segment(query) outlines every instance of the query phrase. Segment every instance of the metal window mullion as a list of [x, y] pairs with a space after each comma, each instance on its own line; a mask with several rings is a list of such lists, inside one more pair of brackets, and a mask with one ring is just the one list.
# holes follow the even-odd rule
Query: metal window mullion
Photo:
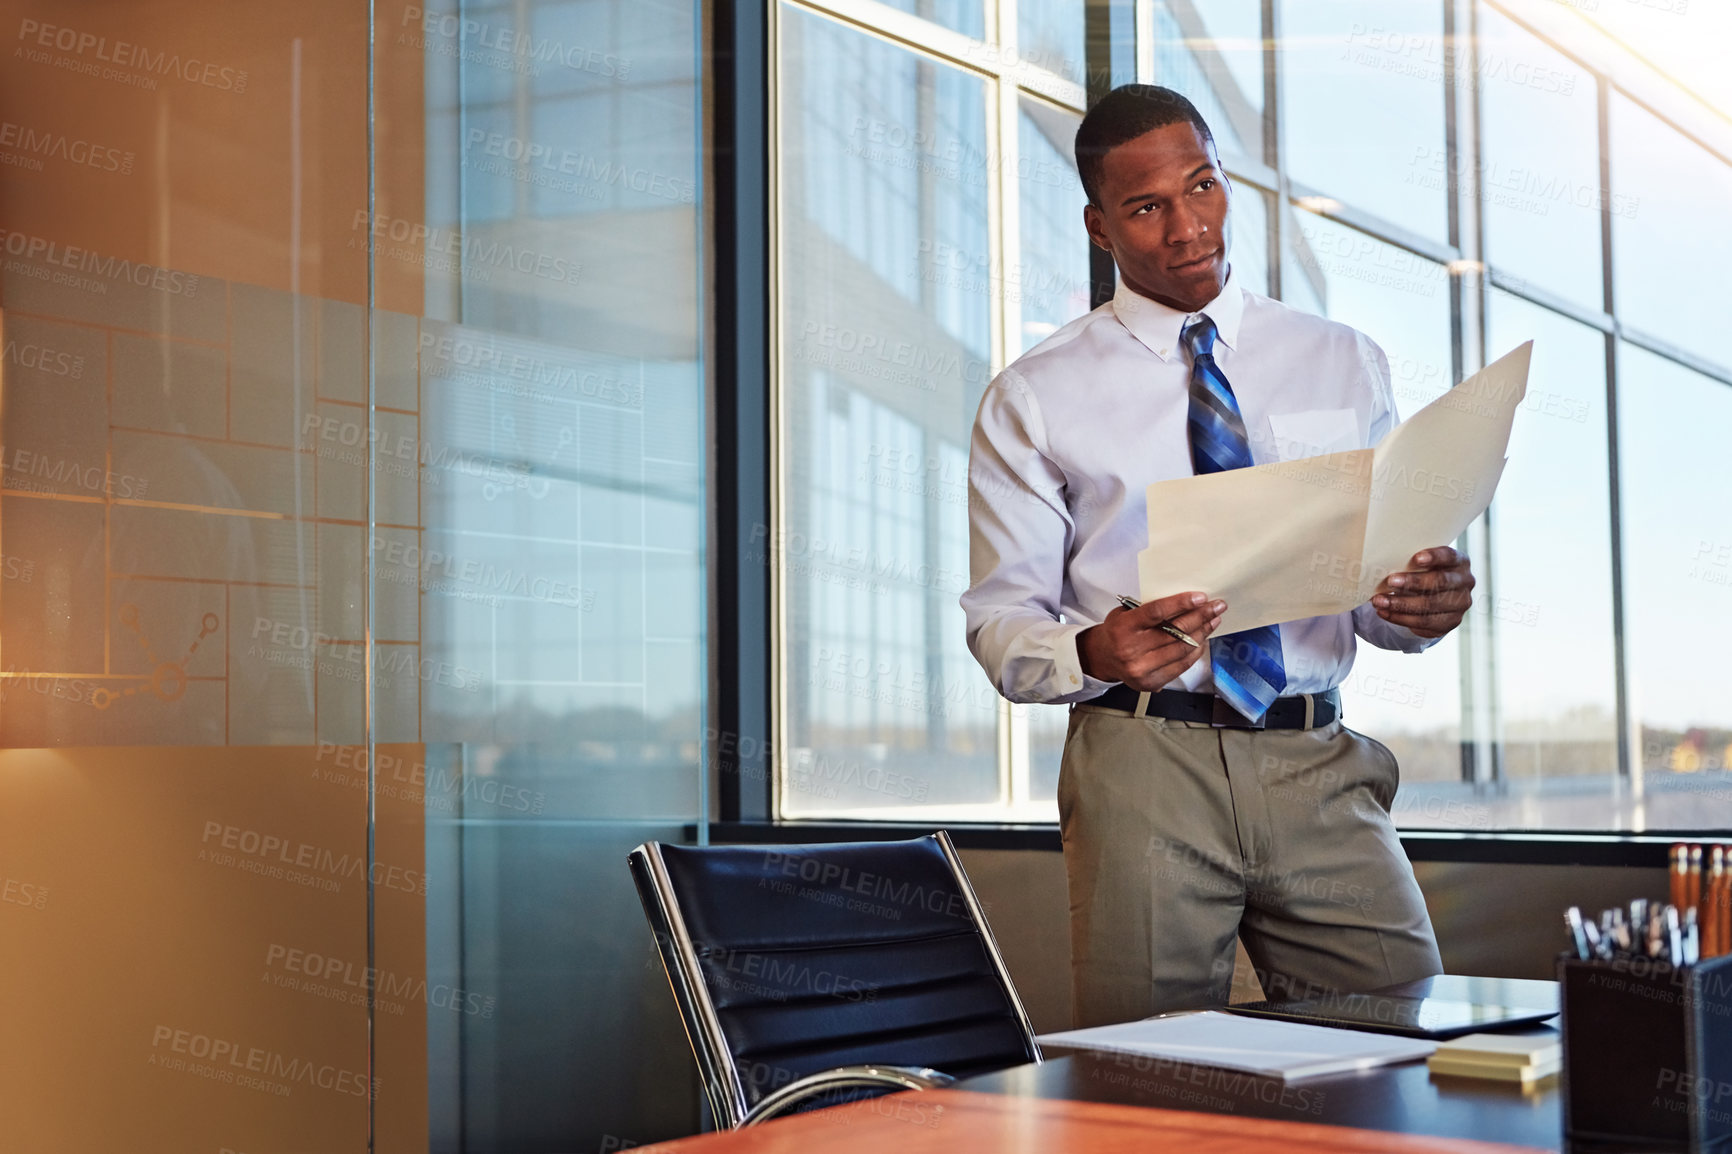
[[1519, 276], [1508, 272], [1488, 261], [1485, 274], [1489, 289], [1494, 288], [1603, 333], [1614, 333], [1618, 330], [1612, 317], [1598, 309], [1585, 307], [1558, 294], [1539, 287]]
[[[1013, 77], [1001, 74], [991, 82], [992, 114], [989, 129], [989, 202], [993, 335], [993, 370], [994, 375], [1018, 355], [1021, 326], [1020, 300], [1014, 286], [1020, 284], [1022, 263], [1019, 190], [1016, 183], [1019, 155], [1019, 89]], [[1027, 710], [1000, 697], [997, 754], [1000, 804], [1014, 807], [1030, 799]], [[1016, 0], [1000, 0], [988, 6], [996, 15], [1000, 59], [1018, 59]]]
[[[365, 958], [369, 974], [377, 974], [377, 801], [375, 703], [376, 564], [372, 543], [377, 532], [377, 470], [375, 466], [377, 421], [377, 227], [378, 160], [377, 155], [377, 6], [368, 6], [366, 155], [368, 224], [366, 284], [367, 304], [367, 347], [366, 372], [368, 453], [365, 514], [369, 547], [365, 563], [364, 670], [364, 739], [366, 758], [366, 804], [365, 833], [367, 876], [365, 887]], [[366, 1152], [372, 1154], [377, 1150], [378, 1128], [377, 1094], [373, 1091], [379, 1068], [376, 1000], [370, 996], [365, 1001], [367, 1086]]]
[[1274, 198], [1268, 214], [1268, 291], [1276, 300], [1283, 297], [1284, 245], [1286, 241], [1285, 221], [1290, 211], [1291, 188], [1286, 166], [1283, 105], [1284, 84], [1280, 42], [1280, 15], [1276, 0], [1262, 0], [1261, 13], [1263, 40], [1264, 115], [1263, 161], [1274, 174]]
[[768, 570], [771, 641], [769, 648], [770, 722], [774, 746], [765, 763], [770, 790], [769, 809], [774, 818], [783, 816], [782, 781], [789, 768], [787, 762], [792, 725], [787, 706], [787, 649], [789, 641], [785, 574], [779, 544], [785, 537], [786, 498], [784, 448], [786, 440], [786, 414], [782, 391], [788, 365], [781, 335], [783, 308], [781, 265], [784, 249], [782, 222], [782, 168], [784, 128], [782, 97], [781, 5], [772, 1], [766, 5], [766, 92], [770, 147], [767, 154], [768, 304], [766, 323], [769, 349], [768, 414], [769, 524], [775, 527], [765, 542], [763, 561]]
[[1437, 264], [1448, 264], [1463, 257], [1459, 246], [1449, 241], [1440, 242], [1406, 229], [1380, 216], [1343, 201], [1314, 186], [1283, 177], [1287, 195], [1306, 211], [1339, 222], [1392, 246], [1411, 253]]
[[[1445, 0], [1444, 25], [1447, 42], [1456, 50], [1445, 53], [1446, 172], [1445, 188], [1450, 220], [1449, 242], [1461, 255], [1452, 269], [1452, 357], [1455, 382], [1464, 379], [1486, 364], [1487, 289], [1483, 205], [1484, 136], [1478, 62], [1479, 42], [1474, 0]], [[1484, 784], [1502, 778], [1502, 720], [1497, 658], [1498, 632], [1495, 614], [1475, 613], [1465, 623], [1459, 669], [1461, 710], [1461, 775], [1464, 781]], [[1480, 605], [1492, 603], [1495, 595], [1493, 509], [1489, 509], [1466, 532], [1462, 543], [1474, 563]], [[1457, 66], [1465, 42], [1467, 70], [1465, 78]]]
[[[1112, 89], [1111, 13], [1109, 0], [1090, 0], [1084, 8], [1086, 106], [1091, 108]], [[1112, 299], [1116, 283], [1116, 268], [1111, 254], [1090, 242], [1089, 251], [1089, 306], [1092, 310]]]
[[1612, 329], [1620, 342], [1634, 345], [1698, 374], [1726, 385], [1732, 385], [1732, 369], [1702, 357], [1672, 342], [1640, 329], [1634, 328], [1614, 319]]
[[1613, 320], [1613, 329], [1604, 335], [1605, 376], [1614, 665], [1614, 690], [1619, 773], [1629, 779], [1632, 797], [1639, 803], [1644, 793], [1644, 767], [1640, 745], [1640, 723], [1634, 715], [1634, 695], [1630, 691], [1626, 639], [1626, 620], [1623, 571], [1618, 422], [1618, 331], [1614, 279], [1613, 223], [1611, 210], [1610, 89], [1608, 77], [1595, 72], [1598, 130], [1602, 263], [1602, 308]]

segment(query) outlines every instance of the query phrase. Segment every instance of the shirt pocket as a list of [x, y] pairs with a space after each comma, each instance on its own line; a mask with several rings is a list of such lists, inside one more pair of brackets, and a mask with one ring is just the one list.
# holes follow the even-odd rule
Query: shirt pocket
[[1285, 461], [1365, 448], [1365, 439], [1356, 409], [1351, 408], [1311, 410], [1268, 415], [1276, 459]]

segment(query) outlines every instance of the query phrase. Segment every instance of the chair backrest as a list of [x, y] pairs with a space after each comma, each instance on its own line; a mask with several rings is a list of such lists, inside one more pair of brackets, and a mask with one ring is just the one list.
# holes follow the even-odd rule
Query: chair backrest
[[684, 847], [649, 842], [630, 853], [631, 869], [685, 1023], [718, 1124], [733, 1127], [762, 1098], [797, 1078], [840, 1066], [873, 1063], [927, 1067], [958, 1077], [1041, 1059], [1033, 1031], [952, 844], [944, 832], [910, 841], [763, 846]]

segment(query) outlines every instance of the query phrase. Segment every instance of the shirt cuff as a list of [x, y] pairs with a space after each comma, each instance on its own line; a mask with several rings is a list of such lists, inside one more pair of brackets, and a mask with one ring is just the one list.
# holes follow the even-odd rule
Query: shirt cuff
[[1118, 683], [1095, 678], [1083, 672], [1077, 640], [1081, 632], [1092, 626], [1087, 624], [1067, 625], [1055, 644], [1055, 676], [1058, 702], [1084, 702], [1099, 696]]
[[1356, 633], [1371, 644], [1383, 649], [1411, 653], [1423, 652], [1442, 638], [1421, 638], [1406, 627], [1384, 620], [1368, 602], [1353, 610], [1353, 619]]

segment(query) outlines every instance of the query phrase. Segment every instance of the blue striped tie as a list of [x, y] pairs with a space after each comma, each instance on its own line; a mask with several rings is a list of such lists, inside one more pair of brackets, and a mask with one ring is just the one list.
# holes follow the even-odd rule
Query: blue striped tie
[[[1252, 466], [1252, 461], [1245, 427], [1234, 392], [1211, 354], [1218, 334], [1214, 322], [1205, 316], [1199, 316], [1185, 327], [1180, 338], [1192, 360], [1188, 422], [1189, 441], [1194, 472], [1199, 475]], [[1287, 685], [1278, 627], [1270, 625], [1213, 638], [1209, 646], [1217, 695], [1250, 721], [1258, 721]]]

